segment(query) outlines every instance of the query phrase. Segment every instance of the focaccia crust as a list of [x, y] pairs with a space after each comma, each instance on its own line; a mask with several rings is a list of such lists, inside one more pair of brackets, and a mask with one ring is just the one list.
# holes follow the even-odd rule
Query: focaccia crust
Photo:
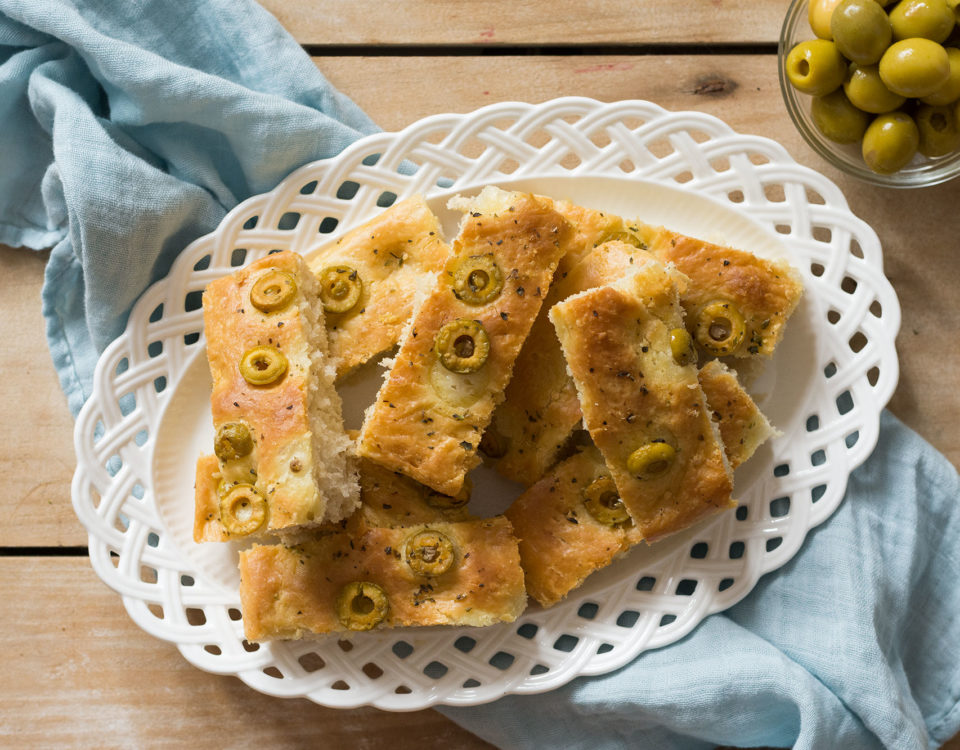
[[442, 239], [439, 221], [429, 208], [422, 196], [413, 196], [392, 206], [368, 222], [352, 230], [330, 244], [309, 252], [306, 257], [309, 266], [316, 275], [329, 266], [346, 265], [357, 271], [362, 282], [361, 298], [348, 312], [327, 314], [330, 354], [337, 364], [337, 378], [342, 377], [378, 354], [395, 346], [410, 318], [418, 290], [442, 269], [450, 255], [450, 248]]
[[[514, 361], [547, 292], [559, 258], [564, 254], [569, 225], [545, 202], [526, 194], [487, 189], [472, 205], [454, 244], [454, 256], [437, 280], [437, 285], [417, 310], [378, 396], [366, 415], [359, 442], [358, 454], [401, 472], [446, 495], [455, 495], [461, 491], [466, 473], [481, 462], [477, 450], [482, 435], [510, 377]], [[434, 348], [440, 328], [457, 320], [479, 321], [489, 338], [489, 354], [477, 372], [453, 373], [442, 365]], [[485, 304], [468, 304], [453, 291], [457, 268], [462, 259], [491, 255], [502, 275], [502, 292]]]
[[[678, 290], [665, 267], [650, 263], [619, 286], [605, 286], [573, 296], [552, 308], [549, 315], [557, 330], [572, 377], [577, 386], [584, 423], [603, 456], [623, 502], [644, 538], [651, 541], [686, 527], [702, 517], [736, 505], [732, 499], [732, 476], [716, 426], [712, 423], [694, 364], [680, 365], [671, 356], [670, 331], [683, 326]], [[656, 442], [667, 442], [677, 453], [668, 470], [654, 479], [640, 479], [627, 470], [628, 459], [635, 450]]]
[[770, 357], [782, 337], [786, 323], [802, 296], [803, 286], [799, 275], [788, 263], [759, 257], [753, 253], [718, 245], [661, 228], [651, 243], [651, 251], [665, 263], [671, 263], [691, 279], [690, 287], [683, 297], [687, 326], [693, 334], [701, 309], [716, 300], [733, 302], [743, 316], [746, 328], [742, 344], [728, 356], [741, 358], [755, 356]]
[[[267, 501], [267, 520], [261, 530], [276, 531], [346, 517], [359, 503], [359, 486], [349, 461], [351, 445], [343, 429], [340, 400], [333, 386], [333, 370], [326, 355], [326, 338], [317, 301], [316, 282], [300, 255], [290, 252], [271, 254], [207, 286], [203, 298], [207, 353], [212, 379], [211, 408], [215, 430], [225, 423], [242, 423], [248, 428], [254, 444], [252, 453], [240, 461], [220, 462], [221, 476], [228, 484], [252, 483]], [[254, 386], [244, 378], [239, 363], [248, 349], [266, 345], [280, 351], [287, 360], [286, 372], [275, 383]], [[265, 313], [251, 303], [251, 290], [260, 278], [274, 270], [289, 274], [296, 282], [295, 299], [281, 309]], [[315, 429], [321, 432], [317, 440], [312, 440]]]
[[[439, 625], [464, 625], [481, 626], [512, 621], [524, 610], [526, 598], [516, 539], [509, 521], [502, 517], [459, 523], [441, 523], [403, 528], [371, 528], [356, 536], [344, 531], [291, 547], [258, 545], [240, 554], [241, 598], [245, 636], [252, 641], [301, 638], [315, 634], [348, 631], [337, 615], [337, 599], [346, 585], [356, 582], [370, 582], [382, 588], [390, 604], [380, 627]], [[454, 560], [449, 570], [434, 578], [416, 574], [407, 563], [404, 554], [405, 542], [413, 535], [428, 528], [445, 534], [454, 545]]]

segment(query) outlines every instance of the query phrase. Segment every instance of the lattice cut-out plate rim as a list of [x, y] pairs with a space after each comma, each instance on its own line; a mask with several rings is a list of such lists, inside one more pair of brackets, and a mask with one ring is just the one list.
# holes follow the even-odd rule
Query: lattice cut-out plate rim
[[[760, 576], [785, 564], [799, 549], [808, 531], [829, 517], [841, 501], [849, 472], [867, 458], [877, 440], [880, 413], [897, 385], [898, 367], [894, 343], [900, 320], [897, 297], [883, 274], [880, 244], [874, 232], [850, 212], [839, 188], [820, 174], [799, 165], [775, 141], [736, 133], [717, 118], [698, 112], [670, 112], [643, 100], [608, 103], [570, 96], [537, 105], [508, 101], [465, 114], [434, 115], [396, 133], [380, 133], [360, 140], [333, 159], [303, 166], [269, 193], [249, 199], [231, 211], [217, 230], [186, 247], [166, 279], [152, 286], [135, 306], [126, 330], [99, 358], [93, 393], [78, 418], [75, 435], [78, 464], [73, 483], [74, 508], [89, 532], [91, 562], [102, 579], [121, 594], [130, 615], [145, 631], [176, 644], [190, 662], [207, 671], [236, 675], [261, 692], [339, 707], [371, 705], [390, 710], [416, 710], [433, 704], [475, 705], [506, 695], [553, 690], [577, 676], [606, 673], [622, 666], [646, 649], [668, 645], [690, 632], [705, 616], [732, 606], [750, 592]], [[761, 460], [769, 472], [750, 475], [743, 507], [620, 560], [552, 610], [529, 609], [517, 622], [483, 629], [453, 628], [402, 629], [311, 641], [257, 645], [244, 642], [237, 593], [222, 589], [185, 557], [155, 501], [152, 466], [160, 421], [179, 380], [202, 352], [199, 294], [208, 281], [276, 248], [304, 250], [364, 220], [394, 200], [418, 192], [432, 195], [491, 182], [612, 179], [654, 180], [743, 216], [784, 246], [806, 282], [805, 311], [814, 340], [800, 342], [812, 364], [811, 385]]]

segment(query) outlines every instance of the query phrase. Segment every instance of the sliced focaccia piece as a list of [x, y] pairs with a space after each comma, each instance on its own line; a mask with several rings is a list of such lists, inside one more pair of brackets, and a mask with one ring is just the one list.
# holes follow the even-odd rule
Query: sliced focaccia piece
[[[195, 508], [193, 538], [195, 542], [222, 542], [229, 541], [231, 537], [226, 531], [220, 519], [219, 497], [218, 490], [221, 476], [219, 460], [214, 454], [200, 456], [197, 462], [195, 480]], [[250, 514], [257, 513], [256, 508], [250, 508]]]
[[[520, 540], [519, 548], [528, 593], [543, 606], [551, 606], [582, 584], [591, 573], [608, 565], [642, 539], [621, 501], [602, 456], [592, 445], [562, 462], [515, 500], [505, 513]], [[760, 444], [776, 433], [749, 395], [740, 386], [734, 373], [716, 359], [700, 370], [698, 375], [714, 419], [718, 425], [731, 468], [735, 468], [748, 459]]]
[[[508, 478], [530, 487], [555, 463], [562, 448], [581, 419], [580, 406], [575, 387], [568, 372], [559, 341], [547, 313], [554, 304], [576, 293], [614, 282], [655, 260], [651, 254], [631, 243], [613, 240], [591, 249], [580, 262], [563, 274], [559, 273], [518, 357], [512, 378], [505, 392], [504, 402], [495, 411], [489, 434], [481, 446], [492, 458], [498, 458], [496, 470]], [[582, 225], [578, 225], [578, 232], [583, 233]]]
[[642, 538], [623, 505], [601, 455], [591, 446], [583, 451], [563, 461], [516, 499], [505, 514], [511, 522], [520, 541], [519, 550], [528, 593], [543, 606], [551, 606], [583, 583], [591, 573], [608, 565]]
[[359, 486], [351, 459], [351, 443], [343, 429], [340, 399], [333, 386], [334, 371], [326, 352], [326, 338], [317, 282], [300, 256], [289, 251], [270, 255], [208, 285], [203, 296], [207, 353], [212, 379], [211, 411], [216, 432], [214, 446], [220, 469], [220, 517], [230, 539], [268, 531], [285, 531], [339, 520], [351, 514], [359, 503]]
[[753, 356], [770, 357], [782, 337], [786, 323], [802, 296], [803, 286], [799, 275], [787, 262], [759, 257], [752, 253], [711, 243], [661, 228], [651, 240], [650, 250], [665, 263], [671, 263], [690, 278], [690, 287], [683, 297], [687, 328], [699, 346], [710, 355], [744, 358]]
[[358, 520], [371, 527], [389, 527], [440, 522], [468, 521], [471, 517], [467, 509], [469, 498], [469, 482], [465, 483], [459, 496], [453, 497], [440, 494], [408, 477], [390, 470], [368, 459], [360, 459], [358, 467], [361, 487], [361, 505], [357, 513]]
[[466, 473], [480, 462], [477, 449], [494, 407], [502, 398], [517, 355], [548, 290], [557, 262], [564, 252], [569, 226], [545, 201], [528, 194], [512, 193], [489, 187], [473, 200], [457, 204], [468, 209], [454, 244], [454, 256], [437, 279], [437, 285], [417, 309], [374, 404], [367, 410], [358, 445], [358, 454], [407, 475], [445, 495], [456, 496], [462, 487]]
[[558, 282], [595, 248], [607, 242], [614, 241], [624, 242], [638, 249], [646, 249], [649, 241], [656, 234], [656, 229], [634, 220], [627, 220], [617, 215], [581, 206], [565, 200], [559, 200], [554, 203], [555, 208], [573, 226], [574, 230], [569, 249], [558, 265]]
[[329, 338], [330, 355], [337, 363], [337, 376], [341, 377], [378, 354], [395, 346], [412, 313], [415, 296], [421, 287], [432, 284], [431, 280], [443, 267], [450, 255], [450, 247], [443, 241], [438, 220], [421, 196], [414, 196], [396, 204], [366, 223], [352, 230], [334, 242], [306, 254], [308, 264], [320, 281]]
[[441, 523], [403, 528], [369, 528], [359, 535], [341, 532], [293, 546], [256, 546], [240, 554], [241, 598], [245, 636], [250, 640], [297, 639], [311, 634], [416, 625], [459, 625], [482, 626], [514, 620], [525, 608], [526, 598], [516, 539], [509, 521], [502, 517], [458, 523]]
[[621, 498], [642, 536], [650, 542], [686, 527], [705, 516], [736, 505], [731, 498], [732, 475], [716, 425], [712, 422], [694, 364], [681, 364], [674, 354], [670, 338], [685, 334], [678, 290], [667, 267], [650, 263], [622, 283], [581, 293], [555, 305], [550, 312], [579, 396], [584, 424], [603, 456]]
[[779, 434], [740, 383], [735, 372], [718, 360], [712, 360], [699, 369], [698, 378], [714, 420], [718, 426], [728, 460], [732, 468], [738, 467], [751, 457], [760, 445]]

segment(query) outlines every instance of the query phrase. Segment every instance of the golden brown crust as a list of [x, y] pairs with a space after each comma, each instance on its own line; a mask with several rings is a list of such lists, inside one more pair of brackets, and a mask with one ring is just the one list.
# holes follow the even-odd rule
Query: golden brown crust
[[369, 581], [383, 588], [390, 603], [387, 615], [378, 627], [425, 625], [487, 625], [516, 619], [525, 606], [526, 599], [516, 540], [510, 523], [503, 517], [469, 522], [429, 524], [430, 529], [441, 532], [454, 543], [454, 563], [447, 572], [433, 578], [417, 575], [404, 560], [404, 546], [409, 537], [427, 527], [371, 528], [356, 536], [344, 531], [292, 547], [258, 545], [240, 554], [241, 598], [245, 635], [250, 640], [295, 639], [309, 635], [347, 630], [337, 616], [336, 601], [343, 587], [351, 582]]
[[357, 514], [368, 527], [382, 527], [407, 526], [419, 524], [466, 521], [470, 519], [465, 498], [449, 499], [410, 478], [392, 471], [368, 459], [361, 459], [358, 466], [361, 486], [361, 505]]
[[[208, 361], [212, 378], [211, 408], [215, 429], [230, 421], [246, 424], [255, 444], [252, 454], [240, 460], [219, 462], [226, 483], [252, 482], [267, 501], [268, 519], [262, 530], [278, 530], [321, 522], [338, 508], [353, 509], [359, 500], [359, 488], [346, 463], [350, 443], [342, 429], [339, 400], [325, 366], [325, 336], [322, 323], [315, 318], [316, 284], [300, 255], [288, 251], [270, 255], [208, 285], [203, 296]], [[288, 363], [286, 371], [276, 383], [252, 386], [243, 376], [239, 364], [245, 352], [256, 346], [271, 346], [283, 353]], [[250, 302], [251, 291], [258, 280], [273, 269], [288, 273], [297, 281], [296, 299], [282, 309], [264, 313]], [[312, 436], [317, 416], [313, 410], [321, 401], [324, 405], [324, 421], [329, 429], [321, 438], [330, 461], [318, 468]], [[319, 471], [334, 475], [325, 488], [318, 486]]]
[[[547, 203], [527, 194], [498, 192], [465, 218], [450, 262], [437, 280], [437, 285], [416, 311], [389, 374], [366, 418], [361, 432], [358, 453], [396, 471], [401, 472], [448, 496], [460, 492], [466, 473], [480, 462], [476, 448], [510, 377], [514, 361], [547, 292], [558, 258], [563, 254], [569, 226]], [[450, 372], [440, 363], [433, 347], [441, 327], [458, 319], [481, 322], [490, 342], [489, 355], [480, 370], [462, 375]], [[502, 271], [503, 291], [492, 301], [478, 305], [467, 304], [453, 293], [456, 263], [463, 258], [491, 253]]]
[[[608, 286], [581, 293], [551, 308], [550, 317], [556, 327], [572, 377], [576, 382], [585, 424], [605, 460], [622, 499], [642, 535], [648, 542], [687, 527], [701, 517], [735, 505], [731, 498], [732, 477], [716, 427], [712, 424], [694, 365], [681, 366], [674, 361], [669, 344], [670, 330], [683, 325], [678, 291], [666, 268], [650, 263], [619, 287]], [[655, 479], [640, 480], [626, 469], [629, 456], [639, 447], [664, 440], [675, 448], [676, 456], [668, 471]]]
[[584, 506], [584, 490], [597, 479], [609, 475], [601, 456], [595, 448], [590, 447], [562, 462], [515, 500], [505, 514], [511, 522], [520, 541], [519, 549], [528, 593], [543, 606], [551, 606], [581, 585], [591, 573], [608, 565], [641, 539], [634, 525], [614, 526], [601, 523]]
[[349, 265], [358, 272], [363, 285], [360, 299], [350, 311], [327, 315], [330, 355], [337, 363], [337, 378], [341, 377], [378, 354], [395, 346], [412, 313], [416, 292], [425, 280], [439, 272], [449, 257], [451, 249], [442, 239], [438, 220], [421, 196], [414, 196], [396, 204], [366, 223], [352, 230], [333, 243], [312, 251], [305, 256], [311, 269], [315, 274], [332, 265]]
[[[503, 441], [505, 453], [497, 463], [497, 471], [509, 479], [530, 486], [542, 477], [557, 459], [559, 452], [582, 417], [575, 386], [568, 373], [560, 344], [547, 313], [553, 305], [573, 294], [614, 282], [651, 261], [653, 257], [645, 250], [620, 241], [610, 241], [589, 250], [578, 263], [565, 272], [559, 270], [545, 302], [518, 357], [512, 378], [505, 392], [504, 402], [495, 411], [491, 427]], [[600, 233], [578, 224], [580, 238]], [[589, 211], [596, 221], [619, 219]], [[571, 207], [565, 212], [567, 216], [577, 217]]]
[[691, 279], [690, 287], [683, 297], [683, 305], [687, 315], [687, 327], [693, 332], [701, 308], [716, 300], [729, 301], [736, 305], [745, 319], [746, 333], [739, 348], [733, 353], [733, 357], [770, 356], [782, 337], [785, 324], [801, 299], [803, 288], [799, 275], [788, 263], [761, 258], [751, 253], [689, 237], [661, 228], [651, 244], [651, 251], [665, 263], [670, 262]]
[[718, 360], [711, 360], [699, 370], [698, 377], [714, 420], [718, 425], [728, 459], [732, 468], [738, 467], [751, 457], [760, 445], [777, 433], [749, 395], [741, 386], [735, 373]]
[[582, 261], [594, 248], [611, 240], [625, 239], [627, 234], [634, 237], [639, 249], [645, 249], [653, 233], [648, 226], [633, 220], [628, 221], [619, 216], [578, 205], [564, 200], [554, 201], [554, 207], [574, 228], [568, 251], [558, 264], [558, 273], [561, 277]]

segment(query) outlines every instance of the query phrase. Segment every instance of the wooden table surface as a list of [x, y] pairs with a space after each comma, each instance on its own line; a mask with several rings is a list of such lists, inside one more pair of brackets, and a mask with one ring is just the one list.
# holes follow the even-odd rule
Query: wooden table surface
[[[821, 172], [841, 186], [854, 212], [874, 227], [883, 244], [886, 273], [896, 289], [904, 312], [898, 344], [902, 378], [889, 408], [945, 454], [955, 466], [960, 464], [960, 408], [955, 373], [960, 370], [958, 207], [960, 182], [923, 190], [901, 191], [865, 186], [830, 167], [805, 144], [788, 119], [776, 80], [776, 43], [787, 0], [643, 0], [557, 0], [465, 2], [461, 0], [263, 0], [336, 87], [353, 98], [383, 129], [396, 130], [430, 113], [468, 111], [504, 99], [538, 102], [565, 95], [583, 95], [601, 100], [648, 99], [668, 109], [697, 109], [721, 118], [738, 131], [778, 139], [798, 161]], [[0, 744], [17, 737], [17, 746], [147, 747], [161, 737], [172, 746], [195, 745], [270, 746], [306, 746], [404, 749], [423, 744], [452, 748], [489, 747], [433, 711], [397, 715], [372, 709], [335, 711], [301, 700], [280, 700], [259, 695], [234, 678], [209, 675], [189, 666], [174, 648], [143, 633], [129, 620], [118, 597], [95, 576], [86, 555], [87, 536], [70, 508], [70, 482], [75, 466], [71, 419], [46, 348], [39, 296], [47, 253], [0, 247], [0, 297], [5, 301], [0, 332], [7, 343], [0, 351], [0, 416], [5, 434], [0, 467], [11, 484], [0, 497], [0, 594], [4, 603], [0, 639], [8, 653], [0, 674]], [[960, 737], [946, 746], [960, 750]]]

